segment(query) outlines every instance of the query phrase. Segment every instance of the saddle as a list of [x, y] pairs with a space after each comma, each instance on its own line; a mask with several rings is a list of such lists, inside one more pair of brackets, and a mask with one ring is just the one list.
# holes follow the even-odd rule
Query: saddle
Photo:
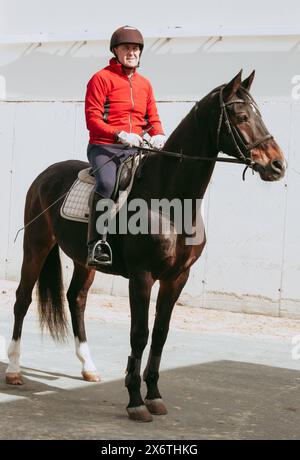
[[[95, 178], [92, 172], [92, 168], [90, 167], [79, 171], [78, 176], [70, 188], [65, 198], [60, 210], [61, 216], [66, 219], [81, 222], [88, 222], [89, 216], [89, 198], [95, 186], [96, 182]], [[119, 211], [126, 201], [127, 197], [130, 193], [135, 175], [139, 173], [143, 154], [135, 154], [130, 156], [123, 162], [119, 166], [117, 170], [116, 179], [112, 196], [112, 199], [116, 204], [112, 211], [111, 217]]]

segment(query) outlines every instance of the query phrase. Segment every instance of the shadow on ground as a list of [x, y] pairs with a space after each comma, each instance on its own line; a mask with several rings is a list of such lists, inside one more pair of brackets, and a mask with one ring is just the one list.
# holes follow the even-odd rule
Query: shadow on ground
[[[133, 439], [171, 440], [182, 439], [300, 439], [300, 372], [296, 371], [253, 364], [228, 361], [218, 361], [160, 372], [160, 389], [169, 410], [168, 416], [155, 416], [153, 423], [140, 424], [130, 421], [126, 416], [127, 393], [123, 380], [104, 383], [92, 383], [80, 388], [62, 389], [52, 386], [58, 378], [66, 377], [76, 385], [77, 378], [46, 372], [44, 377], [41, 370], [24, 369], [25, 385], [20, 387], [8, 386], [3, 381], [6, 364], [0, 362], [0, 393], [8, 399], [16, 396], [22, 399], [1, 402], [0, 439], [96, 439], [100, 440]], [[42, 377], [43, 383], [31, 380], [33, 376]]]

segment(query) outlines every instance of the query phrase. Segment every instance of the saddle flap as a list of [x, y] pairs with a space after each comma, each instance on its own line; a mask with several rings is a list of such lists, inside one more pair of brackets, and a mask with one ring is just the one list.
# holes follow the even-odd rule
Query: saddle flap
[[126, 190], [129, 186], [131, 187], [139, 159], [136, 159], [136, 156], [132, 155], [120, 164], [117, 170], [116, 179], [112, 197], [113, 201], [117, 198], [118, 192]]

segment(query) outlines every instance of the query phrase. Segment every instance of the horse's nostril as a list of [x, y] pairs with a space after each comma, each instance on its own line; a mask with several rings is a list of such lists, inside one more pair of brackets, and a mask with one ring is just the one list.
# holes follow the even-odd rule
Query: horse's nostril
[[279, 160], [274, 160], [271, 162], [271, 166], [276, 172], [280, 172], [279, 173], [283, 171], [284, 167], [283, 161]]

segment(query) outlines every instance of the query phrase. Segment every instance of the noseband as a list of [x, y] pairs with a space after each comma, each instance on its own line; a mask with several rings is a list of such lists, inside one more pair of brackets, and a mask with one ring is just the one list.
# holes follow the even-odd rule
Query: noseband
[[220, 134], [223, 120], [236, 150], [237, 157], [244, 161], [247, 165], [251, 167], [255, 166], [255, 162], [253, 160], [251, 156], [251, 150], [266, 141], [274, 138], [268, 131], [262, 119], [261, 114], [254, 100], [248, 91], [244, 87], [243, 89], [246, 93], [250, 100], [250, 102], [255, 108], [261, 120], [262, 125], [265, 131], [265, 135], [261, 138], [254, 142], [250, 144], [246, 144], [237, 128], [231, 123], [228, 115], [227, 108], [228, 106], [236, 103], [240, 103], [247, 104], [247, 101], [240, 98], [234, 99], [224, 103], [223, 94], [223, 86], [220, 90], [219, 94], [220, 110], [221, 108], [217, 131], [217, 148], [219, 152]]

